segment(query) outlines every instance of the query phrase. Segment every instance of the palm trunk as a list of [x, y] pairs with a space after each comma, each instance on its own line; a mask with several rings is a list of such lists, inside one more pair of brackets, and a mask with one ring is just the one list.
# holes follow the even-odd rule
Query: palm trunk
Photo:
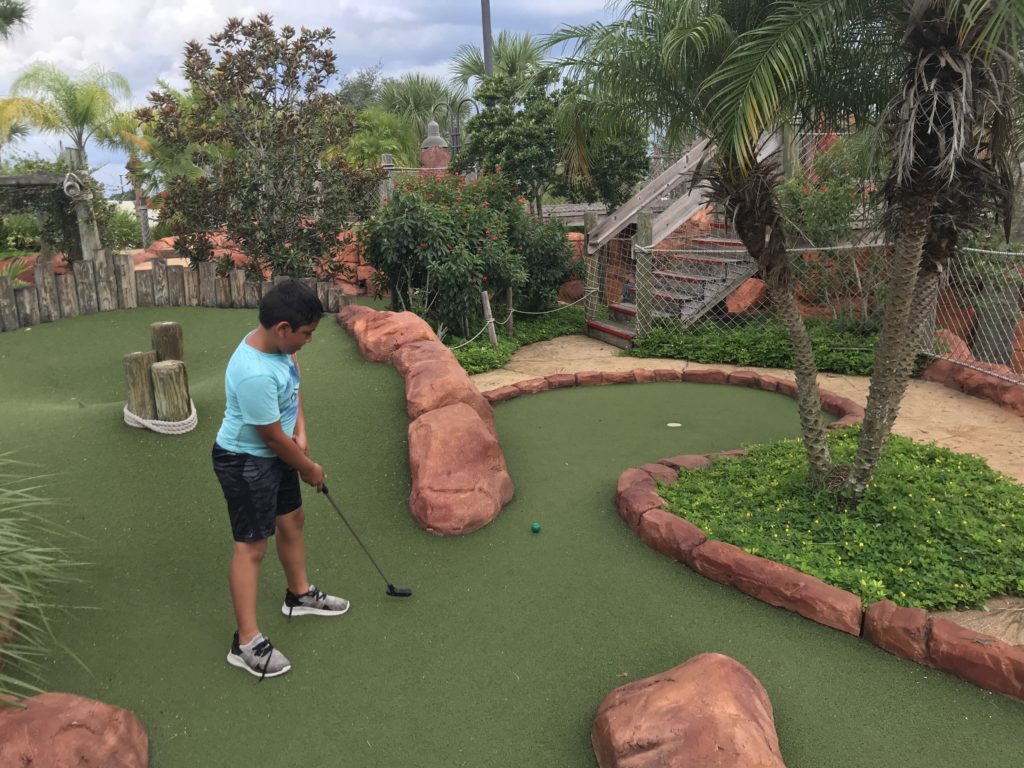
[[825, 488], [835, 471], [826, 436], [826, 426], [821, 406], [816, 363], [810, 338], [795, 295], [793, 270], [785, 249], [785, 236], [780, 217], [772, 217], [776, 226], [770, 228], [762, 223], [758, 223], [753, 211], [739, 209], [736, 218], [737, 234], [758, 263], [764, 276], [769, 298], [789, 337], [794, 353], [794, 374], [796, 379], [798, 410], [803, 440], [808, 462], [808, 481], [813, 489]]
[[902, 398], [906, 390], [914, 359], [915, 340], [910, 333], [910, 321], [923, 245], [928, 232], [930, 214], [935, 201], [934, 194], [909, 196], [900, 206], [897, 217], [897, 236], [888, 250], [891, 264], [884, 318], [872, 375], [864, 420], [856, 454], [846, 489], [851, 501], [855, 504], [863, 494], [877, 467], [887, 438], [898, 414]]
[[947, 266], [955, 254], [957, 245], [956, 228], [949, 226], [936, 226], [933, 219], [922, 253], [922, 260], [918, 273], [911, 310], [910, 329], [914, 345], [913, 356], [934, 351], [938, 298]]

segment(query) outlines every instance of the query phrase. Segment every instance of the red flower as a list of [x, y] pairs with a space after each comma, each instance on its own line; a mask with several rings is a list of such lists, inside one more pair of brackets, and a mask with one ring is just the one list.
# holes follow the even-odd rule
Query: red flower
[[822, 185], [821, 188], [821, 192], [823, 193], [827, 192], [827, 187], [826, 185]]
[[483, 283], [487, 283], [487, 279], [488, 280], [486, 276], [484, 276], [481, 278]]
[[972, 307], [968, 309], [968, 313], [970, 316], [974, 316], [975, 312], [975, 309]]
[[421, 249], [426, 249], [428, 248], [428, 244], [424, 242], [421, 242], [420, 245]]

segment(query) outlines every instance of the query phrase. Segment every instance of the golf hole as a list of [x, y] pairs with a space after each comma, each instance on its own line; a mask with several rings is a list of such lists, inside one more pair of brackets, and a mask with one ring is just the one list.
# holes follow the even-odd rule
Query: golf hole
[[682, 426], [682, 424], [677, 422], [670, 422], [665, 425], [670, 428], [678, 428]]

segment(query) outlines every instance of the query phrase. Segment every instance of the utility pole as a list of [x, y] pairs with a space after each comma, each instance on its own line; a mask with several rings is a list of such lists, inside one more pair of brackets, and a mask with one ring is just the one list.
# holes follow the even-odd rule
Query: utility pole
[[483, 35], [483, 43], [484, 65], [485, 75], [490, 77], [493, 73], [492, 44], [490, 6], [489, 0], [481, 0]]

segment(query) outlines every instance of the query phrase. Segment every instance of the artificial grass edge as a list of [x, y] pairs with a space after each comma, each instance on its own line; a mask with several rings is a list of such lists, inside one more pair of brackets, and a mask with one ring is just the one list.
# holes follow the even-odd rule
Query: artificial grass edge
[[[1024, 556], [1024, 487], [988, 467], [983, 459], [891, 435], [875, 477], [857, 508], [839, 512], [833, 495], [812, 493], [806, 482], [806, 462], [801, 440], [748, 447], [746, 456], [715, 461], [709, 469], [681, 472], [677, 483], [660, 489], [672, 512], [700, 527], [709, 538], [726, 541], [752, 554], [783, 563], [861, 597], [867, 603], [887, 599], [901, 606], [938, 610], [979, 606], [992, 597], [1024, 594], [1024, 580], [1017, 565]], [[853, 458], [859, 427], [832, 432], [828, 439], [836, 462], [844, 464]]]

